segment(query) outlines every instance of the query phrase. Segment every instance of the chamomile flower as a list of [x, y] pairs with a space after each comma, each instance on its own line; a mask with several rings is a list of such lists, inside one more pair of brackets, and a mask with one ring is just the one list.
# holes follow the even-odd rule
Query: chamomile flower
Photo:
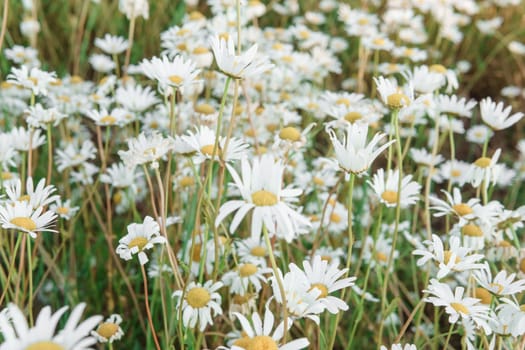
[[494, 278], [487, 262], [484, 267], [473, 274], [480, 286], [484, 288], [493, 294], [499, 296], [515, 295], [525, 290], [525, 279], [521, 279], [514, 281], [516, 275], [515, 273], [507, 274], [507, 271], [503, 270], [499, 271]]
[[194, 282], [190, 282], [186, 288], [185, 293], [181, 290], [174, 292], [172, 296], [178, 298], [177, 309], [182, 308], [182, 321], [185, 327], [194, 328], [199, 323], [198, 327], [201, 332], [205, 330], [206, 326], [213, 323], [212, 317], [222, 314], [221, 301], [221, 295], [216, 291], [223, 286], [223, 282], [214, 282], [210, 280], [202, 284]]
[[102, 54], [94, 54], [89, 57], [89, 62], [95, 71], [102, 73], [109, 73], [115, 69], [116, 67], [116, 63], [109, 56]]
[[27, 115], [27, 119], [26, 120], [29, 125], [35, 128], [37, 127], [45, 129], [50, 125], [57, 126], [61, 120], [67, 117], [66, 115], [58, 111], [58, 109], [53, 107], [49, 108], [45, 108], [39, 103], [35, 104], [37, 105], [32, 106], [26, 111]]
[[120, 325], [122, 321], [122, 317], [117, 314], [113, 314], [99, 325], [95, 331], [91, 331], [91, 335], [97, 339], [101, 343], [112, 343], [116, 340], [121, 339], [124, 333]]
[[83, 164], [89, 160], [95, 159], [97, 151], [92, 141], [88, 140], [84, 140], [80, 145], [77, 143], [69, 143], [62, 149], [57, 149], [56, 154], [56, 159], [57, 167], [58, 171], [62, 171], [65, 169]]
[[128, 40], [127, 40], [122, 37], [118, 36], [114, 36], [110, 34], [106, 34], [103, 38], [96, 38], [94, 44], [108, 55], [117, 55], [123, 52], [128, 48], [129, 44]]
[[[279, 345], [280, 340], [284, 337], [284, 320], [274, 328], [275, 324], [275, 318], [272, 312], [266, 307], [263, 321], [257, 312], [254, 312], [251, 317], [251, 322], [243, 315], [239, 313], [234, 313], [241, 324], [243, 333], [246, 335], [234, 341], [230, 350], [274, 349], [277, 350], [298, 350], [306, 348], [310, 342], [305, 338], [301, 338], [290, 341], [285, 344]], [[290, 319], [288, 323], [288, 329], [293, 325]]]
[[516, 123], [522, 119], [525, 114], [518, 112], [511, 115], [512, 106], [507, 106], [505, 109], [503, 102], [498, 102], [500, 103], [493, 102], [491, 98], [487, 97], [480, 102], [480, 107], [481, 117], [484, 123], [486, 124], [494, 130], [502, 130], [508, 128]]
[[56, 218], [56, 214], [51, 211], [44, 211], [43, 207], [39, 207], [34, 209], [30, 202], [24, 201], [20, 202], [18, 201], [13, 203], [2, 206], [0, 206], [0, 223], [3, 228], [16, 230], [28, 233], [32, 238], [36, 238], [36, 233], [44, 231], [57, 232], [57, 231], [49, 228], [54, 222]]
[[436, 99], [436, 106], [440, 112], [452, 116], [471, 118], [472, 117], [473, 109], [476, 106], [477, 102], [473, 100], [466, 101], [466, 98], [459, 98], [455, 95], [450, 96], [448, 95], [439, 95]]
[[247, 262], [240, 264], [234, 271], [226, 272], [223, 276], [222, 280], [226, 286], [229, 286], [231, 292], [243, 296], [251, 290], [250, 285], [257, 294], [263, 288], [261, 283], [266, 283], [265, 273], [271, 272], [270, 268], [262, 267], [257, 263], [254, 260], [253, 263]]
[[29, 149], [34, 150], [44, 144], [46, 139], [42, 134], [40, 129], [31, 129], [33, 128], [26, 129], [22, 127], [14, 128], [10, 131], [12, 138], [12, 144], [16, 150], [23, 151], [29, 151]]
[[381, 167], [374, 175], [372, 181], [368, 180], [367, 182], [372, 188], [379, 198], [380, 202], [385, 204], [388, 207], [396, 207], [399, 198], [400, 207], [405, 208], [417, 202], [421, 187], [421, 185], [414, 181], [412, 181], [412, 175], [404, 176], [401, 182], [401, 188], [398, 188], [399, 172], [397, 169], [394, 171], [390, 169], [387, 173], [385, 179], [385, 172]]
[[33, 209], [37, 209], [39, 207], [45, 206], [59, 199], [59, 195], [52, 195], [56, 190], [55, 186], [51, 185], [45, 186], [46, 179], [40, 179], [40, 180], [35, 188], [32, 177], [28, 177], [26, 180], [25, 194], [22, 185], [20, 178], [5, 187], [8, 198], [8, 201], [12, 203], [18, 201], [26, 201], [30, 203]]
[[483, 182], [485, 186], [496, 183], [499, 173], [499, 169], [496, 165], [501, 153], [501, 149], [497, 149], [494, 153], [491, 158], [487, 157], [481, 157], [476, 160], [470, 167], [469, 175], [471, 184], [475, 187], [479, 187]]
[[228, 35], [227, 40], [216, 35], [210, 38], [210, 43], [217, 64], [220, 71], [229, 76], [235, 79], [243, 79], [252, 78], [261, 74], [270, 69], [273, 65], [269, 63], [267, 58], [259, 55], [257, 55], [257, 44], [255, 44], [245, 52], [240, 55], [236, 55], [235, 46], [232, 36]]
[[460, 238], [456, 236], [450, 237], [449, 245], [449, 249], [445, 249], [441, 240], [437, 235], [432, 235], [432, 241], [425, 241], [424, 244], [428, 247], [425, 249], [417, 249], [413, 251], [413, 254], [422, 256], [417, 260], [417, 265], [421, 266], [425, 264], [429, 261], [435, 262], [438, 266], [437, 278], [440, 279], [446, 276], [453, 271], [458, 272], [481, 269], [484, 266], [479, 262], [485, 257], [481, 254], [471, 254], [472, 250], [460, 245]]
[[413, 87], [411, 82], [410, 82], [402, 88], [398, 87], [398, 86], [395, 80], [386, 79], [380, 75], [379, 79], [374, 77], [374, 82], [375, 82], [382, 101], [385, 105], [392, 109], [400, 109], [409, 106], [413, 102], [414, 98], [414, 92]]
[[441, 191], [446, 195], [447, 202], [433, 196], [430, 196], [431, 209], [435, 210], [434, 216], [439, 217], [451, 214], [456, 215], [459, 219], [470, 220], [475, 218], [475, 212], [480, 206], [480, 200], [477, 198], [470, 198], [467, 202], [463, 202], [462, 195], [459, 188], [455, 187], [453, 190], [452, 194], [444, 190]]
[[170, 138], [166, 138], [158, 133], [145, 134], [143, 131], [137, 138], [132, 138], [127, 140], [129, 151], [119, 151], [118, 153], [124, 164], [130, 168], [132, 168], [138, 165], [155, 162], [164, 157], [173, 147], [173, 140]]
[[96, 125], [101, 126], [120, 126], [127, 123], [126, 116], [128, 112], [121, 108], [116, 108], [110, 111], [109, 111], [104, 108], [100, 110], [90, 110], [86, 112], [87, 117], [94, 121]]
[[327, 130], [334, 148], [337, 159], [341, 168], [347, 173], [360, 174], [368, 170], [371, 164], [379, 155], [383, 151], [396, 141], [392, 140], [378, 147], [379, 142], [386, 137], [386, 134], [379, 133], [375, 134], [371, 141], [367, 144], [368, 124], [353, 123], [347, 126], [346, 131], [346, 137], [343, 138], [343, 143], [339, 142], [335, 133], [332, 128]]
[[326, 308], [330, 313], [334, 314], [341, 310], [342, 311], [348, 310], [348, 305], [341, 299], [329, 294], [339, 290], [350, 287], [353, 285], [356, 278], [354, 277], [340, 278], [346, 274], [347, 269], [340, 270], [335, 263], [329, 263], [318, 255], [316, 255], [311, 261], [305, 260], [303, 263], [304, 272], [298, 268], [294, 263], [290, 264], [290, 270], [299, 273], [303, 273], [310, 284], [311, 288], [315, 288], [321, 291], [321, 293], [318, 297], [318, 299]]
[[52, 314], [50, 306], [45, 306], [40, 312], [33, 327], [29, 327], [28, 323], [20, 309], [15, 304], [9, 304], [8, 307], [10, 319], [4, 314], [0, 312], [0, 333], [2, 334], [4, 342], [0, 345], [0, 350], [54, 349], [67, 350], [90, 350], [96, 343], [96, 339], [90, 336], [89, 332], [102, 320], [102, 316], [92, 316], [84, 321], [79, 323], [82, 314], [87, 304], [81, 303], [74, 308], [64, 326], [61, 330], [57, 330], [57, 325], [64, 314], [67, 310], [67, 307], [63, 307]]
[[189, 86], [198, 82], [196, 79], [200, 71], [196, 66], [194, 62], [190, 60], [186, 60], [181, 56], [176, 56], [172, 61], [166, 56], [161, 57], [163, 58], [154, 57], [150, 60], [145, 59], [140, 63], [140, 67], [144, 75], [145, 75], [149, 78], [157, 81], [160, 92], [166, 96], [170, 96], [174, 88], [182, 91], [183, 94], [184, 88]]
[[116, 102], [121, 105], [125, 109], [135, 113], [142, 113], [156, 104], [160, 102], [159, 100], [155, 95], [154, 91], [149, 87], [142, 87], [141, 85], [125, 84], [127, 85], [117, 88], [116, 92], [115, 97]]
[[29, 68], [26, 66], [22, 66], [19, 68], [12, 68], [11, 73], [7, 77], [7, 81], [16, 85], [21, 86], [25, 88], [30, 90], [35, 95], [47, 95], [48, 89], [51, 83], [56, 82], [56, 73], [54, 72], [49, 73], [39, 69], [35, 67]]
[[133, 255], [138, 254], [139, 261], [141, 265], [146, 264], [149, 260], [145, 252], [145, 251], [153, 248], [155, 244], [162, 244], [166, 243], [166, 239], [160, 235], [160, 226], [152, 217], [146, 216], [142, 224], [133, 223], [127, 226], [127, 234], [119, 240], [119, 244], [115, 251], [123, 260], [131, 260]]
[[243, 158], [241, 162], [242, 172], [240, 176], [231, 166], [227, 165], [234, 182], [234, 186], [240, 191], [243, 200], [232, 200], [225, 203], [221, 206], [215, 222], [216, 227], [230, 214], [237, 211], [230, 225], [230, 232], [233, 234], [247, 213], [253, 210], [251, 229], [251, 237], [260, 237], [264, 225], [270, 233], [277, 233], [284, 230], [287, 234], [285, 238], [289, 241], [305, 226], [310, 226], [308, 219], [287, 204], [284, 200], [289, 200], [300, 195], [302, 190], [288, 188], [282, 189], [282, 180], [284, 165], [279, 161], [275, 161], [269, 154], [253, 159], [251, 166], [247, 159]]
[[140, 16], [147, 20], [149, 17], [149, 5], [148, 0], [119, 0], [119, 11], [126, 15], [129, 20], [136, 18]]
[[[396, 344], [392, 344], [390, 350], [417, 350], [417, 349], [416, 345], [412, 344], [403, 344], [400, 343]], [[382, 345], [380, 349], [381, 350], [389, 350], [389, 348], [385, 346]]]
[[442, 283], [435, 279], [431, 279], [428, 289], [423, 291], [431, 296], [422, 299], [426, 302], [431, 303], [435, 306], [445, 306], [445, 311], [449, 316], [449, 323], [455, 323], [460, 319], [470, 319], [474, 321], [478, 327], [482, 327], [488, 335], [492, 332], [488, 322], [490, 318], [489, 313], [489, 306], [481, 304], [479, 299], [464, 296], [465, 289], [462, 287], [455, 287], [454, 293], [448, 284]]
[[520, 305], [514, 301], [507, 298], [501, 298], [502, 303], [497, 308], [500, 313], [504, 313], [510, 318], [509, 327], [509, 332], [512, 336], [517, 337], [523, 336], [525, 333], [525, 314], [524, 305]]
[[71, 206], [70, 200], [62, 201], [61, 199], [57, 199], [56, 202], [50, 205], [49, 210], [54, 212], [61, 218], [66, 220], [70, 220], [76, 213], [79, 209], [79, 207], [77, 206]]

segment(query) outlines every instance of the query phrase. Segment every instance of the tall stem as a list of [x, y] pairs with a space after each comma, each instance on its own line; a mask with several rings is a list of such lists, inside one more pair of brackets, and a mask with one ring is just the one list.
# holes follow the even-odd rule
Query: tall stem
[[131, 50], [133, 45], [134, 35], [135, 24], [136, 18], [135, 14], [133, 13], [131, 17], [130, 22], [128, 36], [128, 40], [129, 44], [127, 49], [126, 52], [124, 66], [123, 68], [124, 80], [127, 78], [128, 74], [128, 68], [130, 61]]
[[51, 124], [47, 124], [47, 131], [48, 151], [48, 163], [47, 172], [46, 185], [49, 185], [51, 182], [52, 173], [53, 161], [53, 154], [52, 135]]
[[141, 264], [141, 270], [143, 278], [144, 289], [145, 299], [145, 304], [147, 316], [154, 342], [157, 350], [161, 350], [161, 348], [158, 340], [157, 337], [152, 319], [151, 313], [149, 305], [148, 289], [147, 276], [145, 270], [144, 265]]
[[283, 342], [286, 343], [286, 341], [288, 330], [288, 314], [286, 298], [284, 286], [281, 276], [278, 270], [274, 255], [272, 246], [269, 237], [267, 229], [263, 224], [263, 233], [265, 241], [269, 254], [270, 261], [272, 266], [273, 272], [277, 282], [281, 296], [283, 308], [284, 327], [284, 331]]

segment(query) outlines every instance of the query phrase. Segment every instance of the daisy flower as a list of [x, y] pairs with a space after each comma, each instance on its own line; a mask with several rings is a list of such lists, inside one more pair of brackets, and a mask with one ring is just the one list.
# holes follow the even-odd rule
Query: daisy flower
[[67, 115], [60, 112], [55, 107], [48, 108], [44, 108], [39, 102], [35, 105], [30, 107], [26, 110], [27, 118], [26, 120], [29, 125], [35, 128], [38, 127], [44, 129], [46, 129], [49, 124], [52, 124], [55, 128], [59, 124], [61, 120], [67, 117]]
[[249, 286], [252, 286], [254, 291], [257, 293], [262, 289], [262, 284], [267, 282], [266, 278], [263, 274], [271, 272], [271, 268], [262, 267], [254, 261], [254, 263], [248, 262], [241, 264], [233, 271], [227, 272], [223, 275], [222, 280], [226, 286], [229, 286], [231, 292], [243, 296], [250, 290]]
[[177, 309], [182, 308], [182, 321], [185, 327], [194, 328], [199, 321], [199, 329], [201, 332], [205, 330], [206, 326], [213, 324], [212, 317], [222, 314], [221, 303], [221, 296], [216, 291], [223, 286], [222, 282], [214, 282], [210, 280], [204, 283], [204, 285], [194, 282], [189, 283], [184, 294], [184, 298], [182, 298], [183, 290], [175, 291], [172, 296], [178, 298]]
[[421, 187], [421, 185], [414, 181], [412, 181], [412, 175], [404, 176], [401, 182], [401, 189], [398, 188], [399, 170], [389, 170], [386, 175], [386, 180], [384, 171], [381, 167], [374, 175], [372, 181], [368, 180], [367, 182], [372, 188], [378, 197], [381, 203], [383, 203], [388, 207], [396, 207], [398, 199], [400, 195], [399, 202], [402, 208], [405, 208], [417, 202]]
[[12, 83], [16, 85], [21, 86], [27, 89], [31, 90], [32, 94], [37, 95], [47, 95], [47, 90], [52, 82], [56, 82], [56, 73], [51, 71], [51, 73], [43, 71], [38, 68], [34, 67], [30, 69], [24, 65], [19, 68], [12, 68], [11, 73], [7, 77], [7, 82]]
[[498, 161], [501, 154], [501, 149], [498, 148], [494, 153], [491, 158], [487, 157], [481, 157], [477, 159], [474, 163], [470, 165], [469, 177], [472, 185], [477, 188], [483, 183], [484, 183], [486, 187], [490, 184], [495, 184], [498, 178], [499, 172], [499, 168], [496, 166]]
[[143, 223], [141, 224], [134, 223], [127, 226], [127, 234], [119, 240], [119, 244], [115, 251], [123, 260], [131, 260], [133, 255], [138, 254], [139, 261], [141, 265], [146, 264], [149, 260], [144, 250], [152, 249], [155, 244], [162, 244], [166, 243], [166, 239], [160, 235], [160, 226], [152, 217], [146, 216]]
[[16, 200], [16, 202], [2, 206], [0, 206], [0, 223], [4, 229], [12, 229], [28, 233], [32, 238], [36, 238], [36, 233], [44, 231], [58, 232], [48, 227], [53, 224], [57, 216], [54, 212], [50, 211], [43, 212], [43, 207], [39, 207], [35, 210], [29, 202], [25, 201], [20, 202]]
[[450, 96], [446, 95], [439, 95], [436, 99], [436, 106], [438, 110], [442, 113], [452, 116], [471, 118], [472, 116], [472, 109], [476, 106], [477, 102], [473, 100], [466, 101], [466, 98], [459, 98], [455, 95]]
[[100, 111], [96, 110], [90, 110], [86, 112], [86, 116], [95, 122], [96, 125], [101, 126], [113, 126], [115, 125], [120, 126], [124, 124], [129, 121], [126, 120], [128, 112], [121, 108], [114, 108], [111, 112], [103, 108]]
[[57, 199], [56, 202], [50, 205], [49, 210], [54, 212], [61, 218], [66, 220], [70, 220], [76, 213], [79, 209], [79, 207], [77, 206], [71, 206], [70, 200], [62, 201], [61, 199]]
[[155, 162], [166, 155], [173, 147], [173, 141], [169, 138], [164, 138], [161, 134], [157, 133], [146, 134], [143, 132], [136, 138], [131, 138], [127, 140], [129, 151], [123, 151], [121, 149], [118, 153], [126, 166], [132, 168], [138, 165]]
[[67, 310], [67, 307], [63, 307], [52, 314], [50, 306], [45, 306], [40, 312], [36, 319], [34, 327], [30, 328], [24, 315], [20, 309], [14, 304], [9, 304], [7, 308], [8, 309], [9, 319], [6, 314], [0, 313], [0, 333], [2, 334], [4, 342], [0, 345], [0, 350], [49, 349], [72, 350], [90, 350], [96, 343], [96, 339], [90, 336], [89, 332], [102, 320], [102, 316], [92, 316], [80, 323], [79, 322], [86, 305], [87, 304], [81, 303], [74, 308], [63, 328], [58, 332], [57, 325], [64, 314]]
[[304, 272], [299, 269], [294, 263], [290, 264], [290, 270], [299, 273], [303, 273], [311, 286], [310, 288], [315, 288], [321, 291], [318, 299], [326, 308], [330, 313], [335, 314], [340, 310], [344, 311], [348, 310], [348, 305], [341, 299], [329, 294], [339, 290], [350, 287], [354, 284], [356, 277], [340, 278], [347, 273], [348, 269], [344, 269], [340, 270], [334, 262], [330, 264], [320, 256], [316, 254], [311, 262], [307, 260], [303, 261]]
[[102, 73], [106, 73], [108, 74], [113, 70], [116, 68], [116, 63], [109, 56], [102, 54], [92, 54], [89, 58], [89, 62], [95, 71]]
[[432, 205], [429, 209], [435, 210], [434, 216], [439, 217], [452, 214], [457, 216], [461, 220], [473, 220], [476, 216], [475, 211], [480, 208], [480, 200], [476, 198], [469, 199], [467, 202], [463, 202], [461, 192], [459, 188], [455, 187], [451, 195], [448, 191], [442, 190], [446, 197], [447, 201], [445, 201], [433, 196], [429, 198]]
[[412, 254], [422, 256], [417, 260], [417, 265], [421, 266], [431, 260], [437, 264], [438, 266], [437, 278], [440, 279], [446, 276], [453, 271], [458, 272], [480, 269], [484, 267], [479, 261], [485, 257], [481, 254], [471, 254], [472, 250], [460, 245], [460, 238], [456, 236], [450, 237], [449, 245], [449, 249], [445, 250], [441, 239], [436, 235], [432, 235], [432, 241], [425, 241], [424, 244], [428, 247], [425, 249], [415, 249]]
[[119, 11], [124, 14], [125, 14], [129, 21], [130, 20], [142, 16], [146, 21], [149, 17], [149, 5], [148, 0], [119, 0]]
[[41, 179], [35, 188], [34, 186], [32, 177], [28, 177], [26, 180], [26, 192], [24, 195], [20, 178], [5, 186], [6, 193], [10, 202], [22, 201], [26, 201], [30, 203], [33, 209], [47, 205], [59, 199], [60, 195], [52, 195], [56, 190], [55, 186], [51, 185], [45, 186], [46, 179]]
[[257, 56], [257, 44], [255, 44], [246, 51], [240, 55], [236, 55], [235, 46], [232, 38], [229, 34], [227, 40], [216, 35], [210, 38], [210, 44], [218, 67], [220, 71], [234, 79], [241, 79], [252, 78], [263, 73], [273, 67], [266, 57]]
[[241, 177], [230, 165], [226, 165], [234, 181], [234, 186], [241, 192], [242, 200], [232, 200], [225, 203], [221, 206], [215, 222], [216, 227], [230, 214], [237, 211], [230, 225], [229, 231], [233, 234], [247, 213], [253, 210], [251, 229], [251, 237], [260, 237], [263, 225], [267, 228], [270, 233], [277, 233], [282, 230], [288, 234], [285, 238], [290, 242], [296, 233], [300, 232], [302, 227], [310, 226], [308, 219], [288, 205], [284, 200], [293, 199], [301, 194], [301, 190], [288, 188], [282, 189], [282, 181], [284, 166], [281, 161], [275, 161], [271, 155], [265, 155], [254, 159], [251, 166], [247, 159], [243, 158], [241, 162]]
[[112, 343], [116, 340], [119, 340], [125, 334], [119, 324], [122, 322], [122, 317], [117, 314], [113, 314], [99, 325], [96, 330], [90, 332], [90, 334], [94, 337], [101, 343]]
[[[188, 131], [188, 134], [181, 136], [181, 139], [189, 145], [195, 153], [193, 157], [196, 164], [200, 164], [206, 160], [212, 159], [216, 139], [215, 135], [215, 131], [206, 126], [201, 126], [196, 129], [195, 133]], [[216, 152], [216, 160], [219, 158], [225, 161], [239, 160], [245, 155], [245, 151], [249, 146], [241, 140], [234, 137], [230, 138], [227, 148], [226, 153], [222, 153], [226, 143], [226, 137], [219, 137], [218, 146]]]
[[126, 109], [134, 113], [141, 113], [145, 111], [160, 102], [158, 98], [155, 95], [154, 91], [149, 87], [143, 87], [140, 85], [125, 84], [127, 85], [117, 88], [115, 95], [115, 101]]
[[414, 99], [414, 94], [413, 87], [410, 81], [406, 86], [402, 88], [398, 87], [397, 83], [393, 80], [385, 79], [382, 75], [378, 78], [374, 77], [374, 82], [375, 82], [382, 101], [385, 105], [392, 109], [400, 109], [406, 107], [412, 103]]
[[249, 237], [248, 238], [235, 242], [235, 251], [241, 262], [255, 262], [260, 265], [266, 267], [266, 258], [268, 255], [268, 251], [263, 239], [261, 237], [257, 238]]
[[464, 293], [465, 289], [462, 287], [455, 287], [454, 293], [448, 284], [442, 283], [435, 279], [432, 279], [427, 290], [422, 291], [431, 295], [423, 299], [426, 302], [431, 303], [435, 306], [445, 306], [445, 311], [449, 316], [449, 323], [455, 323], [460, 319], [470, 319], [474, 321], [478, 327], [482, 327], [488, 335], [491, 333], [491, 329], [488, 323], [490, 316], [489, 312], [490, 310], [489, 306], [480, 303], [480, 299], [468, 297], [464, 297]]
[[153, 80], [157, 81], [160, 90], [163, 95], [169, 96], [172, 92], [174, 88], [183, 91], [184, 87], [189, 87], [190, 85], [198, 82], [196, 78], [200, 71], [192, 60], [186, 60], [180, 55], [171, 60], [166, 56], [161, 57], [163, 58], [154, 57], [150, 60], [144, 59], [140, 64], [140, 68], [145, 76]]
[[110, 55], [117, 55], [123, 52], [128, 48], [129, 44], [128, 40], [124, 39], [123, 37], [110, 35], [111, 34], [107, 34], [102, 38], [96, 38], [94, 42], [95, 46], [99, 48], [107, 54]]
[[342, 144], [337, 138], [335, 132], [331, 129], [327, 130], [334, 148], [339, 165], [345, 172], [355, 174], [360, 174], [368, 170], [372, 163], [379, 155], [382, 152], [392, 144], [396, 140], [392, 140], [376, 148], [379, 143], [386, 135], [382, 133], [376, 133], [370, 142], [367, 145], [368, 124], [355, 123], [347, 125], [346, 132], [346, 137], [343, 137]]
[[497, 308], [500, 313], [506, 314], [509, 319], [510, 317], [509, 327], [510, 327], [509, 331], [512, 336], [517, 337], [523, 336], [525, 333], [525, 313], [524, 306], [519, 304], [512, 300], [505, 298], [501, 298], [502, 303]]
[[400, 343], [396, 344], [392, 344], [391, 348], [389, 348], [385, 346], [382, 345], [380, 349], [381, 350], [417, 350], [417, 349], [416, 345], [412, 344], [406, 344], [404, 345]]
[[510, 115], [512, 109], [511, 105], [505, 108], [503, 102], [496, 103], [492, 101], [490, 97], [487, 97], [480, 102], [480, 107], [481, 117], [484, 122], [494, 130], [502, 130], [508, 128], [513, 125], [519, 121], [523, 118], [524, 114], [520, 112]]
[[484, 267], [474, 273], [474, 276], [480, 285], [491, 293], [498, 296], [515, 295], [525, 290], [525, 279], [521, 279], [514, 281], [516, 275], [515, 273], [507, 274], [507, 271], [503, 270], [499, 271], [494, 278], [487, 262]]
[[[242, 314], [235, 312], [234, 314], [238, 319], [241, 324], [244, 336], [234, 341], [230, 350], [272, 349], [279, 350], [298, 350], [306, 348], [310, 343], [306, 338], [301, 338], [293, 340], [279, 346], [279, 341], [284, 337], [284, 321], [275, 327], [275, 318], [272, 312], [267, 307], [265, 310], [264, 320], [263, 321], [258, 313], [254, 312], [251, 317], [251, 322]], [[290, 319], [288, 323], [288, 329], [293, 325]]]
[[14, 128], [10, 132], [11, 136], [12, 144], [16, 150], [29, 152], [30, 147], [33, 151], [42, 145], [45, 144], [46, 138], [42, 133], [40, 129], [31, 129], [33, 128], [26, 129], [22, 127]]
[[93, 142], [89, 140], [84, 140], [80, 146], [78, 143], [69, 143], [61, 149], [57, 149], [56, 154], [56, 160], [58, 172], [68, 168], [77, 166], [85, 163], [89, 160], [95, 159], [97, 151]]

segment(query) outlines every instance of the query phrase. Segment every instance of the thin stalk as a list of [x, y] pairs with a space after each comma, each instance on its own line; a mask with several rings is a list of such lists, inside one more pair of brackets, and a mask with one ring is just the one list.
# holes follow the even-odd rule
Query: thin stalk
[[145, 297], [145, 304], [148, 321], [150, 325], [150, 328], [155, 344], [157, 350], [161, 350], [161, 348], [158, 340], [157, 337], [152, 319], [152, 318], [149, 305], [148, 288], [147, 277], [145, 270], [144, 265], [141, 264], [141, 270], [143, 278], [144, 291]]
[[28, 239], [27, 242], [28, 267], [29, 292], [28, 311], [29, 319], [29, 323], [31, 327], [34, 324], [33, 319], [33, 266], [31, 246], [31, 239]]
[[134, 13], [132, 13], [132, 18], [130, 19], [130, 23], [129, 27], [128, 36], [129, 45], [126, 51], [125, 59], [124, 64], [123, 71], [124, 69], [124, 80], [127, 78], [128, 74], [128, 68], [130, 61], [131, 51], [133, 44], [134, 37], [134, 33], [136, 17]]
[[20, 244], [22, 240], [23, 235], [22, 234], [18, 234], [14, 249], [13, 250], [11, 261], [9, 266], [8, 273], [5, 284], [5, 287], [0, 298], [0, 305], [2, 305], [3, 301], [6, 296], [9, 289], [9, 284], [11, 276], [15, 269], [14, 268], [16, 256], [16, 254], [20, 246]]
[[51, 182], [52, 173], [53, 161], [53, 154], [52, 135], [51, 124], [47, 124], [47, 130], [48, 150], [48, 165], [47, 169], [46, 186], [50, 184]]
[[281, 296], [283, 308], [282, 307], [283, 312], [284, 324], [284, 331], [283, 342], [286, 343], [286, 341], [288, 330], [288, 314], [286, 298], [285, 291], [281, 275], [278, 270], [273, 251], [272, 245], [270, 241], [267, 229], [263, 224], [263, 233], [265, 241], [269, 254], [269, 256], [272, 267], [279, 289]]

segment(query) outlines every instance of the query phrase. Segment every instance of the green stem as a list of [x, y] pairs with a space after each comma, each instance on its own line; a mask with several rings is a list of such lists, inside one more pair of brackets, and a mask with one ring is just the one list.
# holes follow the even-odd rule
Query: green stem
[[47, 131], [48, 151], [48, 165], [47, 172], [46, 185], [49, 185], [51, 182], [52, 173], [53, 159], [53, 154], [52, 135], [51, 124], [47, 124]]
[[27, 238], [27, 246], [28, 264], [28, 268], [29, 290], [29, 301], [28, 310], [29, 318], [29, 322], [31, 326], [34, 324], [33, 319], [33, 268], [32, 257], [31, 242], [31, 238]]

